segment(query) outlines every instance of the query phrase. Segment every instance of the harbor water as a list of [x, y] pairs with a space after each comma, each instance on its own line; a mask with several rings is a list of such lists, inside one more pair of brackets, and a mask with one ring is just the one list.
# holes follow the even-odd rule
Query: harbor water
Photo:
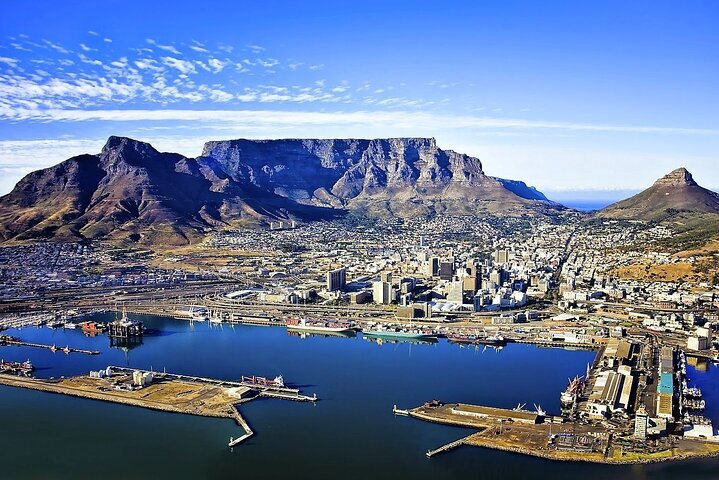
[[[528, 478], [575, 479], [719, 479], [719, 461], [709, 460], [640, 466], [613, 466], [557, 462], [467, 446], [428, 460], [424, 452], [471, 433], [465, 430], [392, 415], [392, 406], [413, 407], [432, 399], [507, 407], [539, 405], [550, 413], [559, 413], [559, 392], [564, 389], [568, 378], [584, 372], [595, 352], [540, 348], [529, 345], [510, 345], [501, 350], [461, 347], [442, 340], [430, 344], [378, 342], [361, 337], [300, 337], [280, 328], [191, 323], [170, 318], [130, 316], [142, 319], [154, 332], [133, 348], [112, 347], [107, 336], [87, 337], [78, 329], [26, 328], [4, 332], [27, 341], [101, 351], [101, 355], [64, 354], [43, 349], [9, 346], [0, 348], [0, 356], [6, 360], [33, 360], [38, 378], [86, 374], [111, 364], [233, 380], [245, 375], [284, 376], [285, 381], [321, 398], [316, 404], [260, 399], [239, 407], [257, 435], [230, 451], [227, 440], [241, 432], [231, 420], [195, 417], [0, 386], [0, 407], [4, 417], [0, 449], [4, 478], [141, 479], [309, 478], [321, 479], [524, 479]], [[719, 377], [715, 366], [690, 367], [691, 384], [703, 388], [708, 405], [707, 415], [719, 424]]]

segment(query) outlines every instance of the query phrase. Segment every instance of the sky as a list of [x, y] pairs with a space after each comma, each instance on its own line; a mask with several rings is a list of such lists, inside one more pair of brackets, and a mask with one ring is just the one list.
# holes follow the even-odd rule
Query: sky
[[109, 135], [127, 136], [152, 143], [158, 149], [198, 157], [205, 141], [238, 138], [342, 138], [435, 137], [440, 147], [480, 157], [486, 174], [524, 181], [556, 199], [620, 196], [644, 188], [675, 167], [686, 166], [700, 184], [719, 191], [719, 107], [719, 2], [607, 1], [377, 1], [258, 1], [206, 2], [110, 0], [61, 2], [4, 0], [0, 5], [0, 195], [8, 192], [23, 175], [81, 153], [98, 153]]

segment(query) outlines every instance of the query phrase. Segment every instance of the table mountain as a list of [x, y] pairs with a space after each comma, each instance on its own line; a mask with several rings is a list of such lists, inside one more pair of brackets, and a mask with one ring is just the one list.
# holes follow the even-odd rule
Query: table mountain
[[393, 138], [368, 140], [351, 139], [337, 140], [330, 139], [240, 140], [207, 142], [202, 157], [215, 159], [235, 181], [249, 183], [300, 204], [368, 211], [377, 214], [388, 214], [404, 217], [448, 212], [472, 214], [479, 211], [508, 212], [525, 211], [529, 209], [552, 209], [560, 207], [550, 202], [540, 193], [522, 182], [499, 179], [485, 175], [479, 159], [452, 151], [439, 149], [434, 138]]
[[0, 198], [0, 239], [9, 240], [110, 238], [148, 243], [186, 244], [217, 227], [263, 222], [271, 218], [309, 220], [338, 217], [351, 210], [370, 214], [408, 217], [445, 213], [503, 212], [509, 214], [555, 211], [564, 207], [549, 201], [537, 190], [521, 182], [485, 176], [479, 159], [437, 147], [434, 138], [406, 138], [366, 140], [236, 140], [206, 143], [201, 156], [193, 159], [174, 153], [161, 153], [148, 144], [127, 138], [112, 136], [99, 154], [77, 156], [52, 167], [31, 173], [22, 179], [10, 193]]

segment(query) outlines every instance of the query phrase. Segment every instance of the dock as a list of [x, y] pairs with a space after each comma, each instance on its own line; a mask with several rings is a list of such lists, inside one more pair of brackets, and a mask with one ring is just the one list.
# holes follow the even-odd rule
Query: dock
[[99, 351], [76, 348], [67, 346], [63, 347], [58, 347], [55, 345], [50, 345], [26, 342], [11, 336], [2, 335], [0, 338], [0, 346], [20, 346], [27, 347], [48, 349], [54, 352], [59, 351], [68, 354], [73, 353], [77, 353], [89, 355], [97, 355], [101, 353]]
[[114, 372], [129, 374], [135, 371], [139, 371], [145, 373], [150, 373], [161, 378], [173, 379], [177, 380], [210, 384], [222, 387], [247, 388], [259, 391], [261, 396], [300, 401], [317, 401], [316, 394], [312, 397], [301, 394], [299, 389], [288, 387], [282, 387], [270, 385], [249, 384], [245, 382], [210, 378], [189, 375], [177, 373], [161, 372], [132, 368], [117, 366], [108, 366]]

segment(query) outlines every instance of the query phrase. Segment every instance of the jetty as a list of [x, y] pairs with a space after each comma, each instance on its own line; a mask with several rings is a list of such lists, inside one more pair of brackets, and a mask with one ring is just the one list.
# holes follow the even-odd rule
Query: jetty
[[89, 355], [99, 355], [99, 351], [76, 348], [67, 346], [63, 347], [59, 347], [55, 345], [51, 345], [28, 342], [23, 341], [15, 337], [4, 335], [0, 335], [0, 346], [18, 346], [47, 349], [53, 351], [53, 352], [60, 351], [67, 354], [72, 353], [77, 353]]

